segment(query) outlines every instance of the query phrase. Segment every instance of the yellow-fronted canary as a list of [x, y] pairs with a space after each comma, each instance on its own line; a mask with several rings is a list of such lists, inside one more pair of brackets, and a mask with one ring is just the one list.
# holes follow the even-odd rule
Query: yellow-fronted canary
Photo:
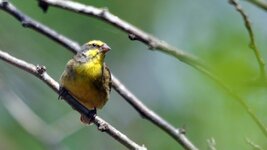
[[[96, 39], [84, 44], [81, 49], [73, 58], [69, 60], [62, 75], [61, 74], [60, 81], [61, 91], [65, 90], [74, 97], [82, 104], [87, 108], [96, 112], [96, 109], [102, 108], [105, 104], [109, 98], [109, 96], [111, 89], [111, 75], [109, 69], [104, 62], [105, 55], [111, 48], [105, 43]], [[89, 123], [88, 118], [81, 114], [81, 121], [85, 123]]]

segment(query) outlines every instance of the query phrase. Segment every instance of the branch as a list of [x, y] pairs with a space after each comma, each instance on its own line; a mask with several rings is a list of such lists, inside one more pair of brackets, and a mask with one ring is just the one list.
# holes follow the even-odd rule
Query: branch
[[[8, 63], [13, 65], [23, 70], [28, 72], [42, 80], [45, 83], [56, 92], [59, 93], [59, 84], [52, 78], [47, 74], [45, 67], [41, 66], [36, 66], [32, 64], [26, 62], [22, 60], [16, 58], [0, 50], [0, 58]], [[130, 149], [139, 150], [146, 150], [145, 146], [140, 146], [134, 142], [125, 135], [113, 127], [108, 123], [98, 116], [95, 116], [92, 120], [95, 125], [97, 126], [100, 131], [105, 132], [111, 136], [116, 140], [125, 146]], [[71, 95], [67, 95], [62, 98], [74, 109], [80, 113], [85, 115], [90, 118], [92, 117], [90, 111], [76, 100]]]
[[[177, 129], [170, 124], [162, 118], [147, 107], [137, 98], [121, 83], [119, 81], [114, 75], [112, 75], [113, 87], [116, 91], [124, 97], [140, 114], [162, 129], [170, 135], [177, 141], [186, 149], [191, 150], [197, 150], [197, 149], [192, 143], [185, 135], [184, 129]], [[28, 18], [28, 23], [32, 26], [31, 24], [38, 24], [37, 29], [34, 28], [38, 33], [44, 34], [44, 33], [40, 31], [44, 31], [43, 27], [50, 30], [45, 30], [45, 35], [48, 35], [49, 39], [52, 35], [53, 38], [50, 39], [56, 39], [57, 42], [60, 38], [65, 36], [58, 34], [53, 34], [55, 31], [41, 24], [36, 21], [32, 20], [27, 16], [18, 10], [10, 3], [4, 2], [0, 0], [0, 8], [7, 12], [7, 13], [11, 14], [16, 18], [18, 18], [18, 16], [23, 16], [20, 18]], [[79, 47], [74, 49], [75, 48], [71, 46], [73, 45], [78, 45], [74, 42], [70, 40], [64, 40], [66, 41], [59, 43], [65, 47], [70, 48], [72, 52], [76, 52], [80, 49]], [[21, 22], [22, 20], [17, 19]], [[5, 3], [7, 4], [2, 4]]]
[[166, 121], [159, 116], [154, 112], [148, 108], [134, 95], [117, 79], [112, 75], [113, 83], [113, 88], [128, 102], [140, 113], [140, 115], [147, 119], [158, 126], [159, 127], [166, 132], [181, 144], [184, 148], [192, 150], [198, 148], [195, 148], [193, 144], [189, 141], [185, 135], [185, 129], [177, 129], [175, 128]]
[[246, 138], [247, 145], [248, 143], [253, 149], [254, 150], [262, 150], [264, 149], [260, 146], [256, 144], [248, 138]]
[[[25, 15], [13, 5], [6, 0], [0, 0], [0, 9], [2, 9], [6, 11], [14, 17], [19, 21], [20, 21], [21, 25], [24, 27], [32, 29], [40, 33], [41, 33], [49, 38], [50, 38], [62, 45], [64, 47], [74, 52], [78, 51], [80, 47], [78, 43], [74, 42], [68, 38], [64, 36], [61, 35], [55, 31], [46, 26], [45, 26], [38, 22], [28, 16]], [[68, 44], [63, 44], [65, 43], [70, 43]]]
[[245, 0], [255, 5], [260, 8], [261, 8], [266, 11], [267, 11], [267, 2], [262, 0]]
[[248, 16], [244, 11], [242, 7], [238, 2], [238, 0], [229, 0], [229, 3], [235, 7], [238, 12], [239, 12], [242, 17], [244, 21], [245, 26], [249, 34], [250, 41], [249, 46], [254, 52], [255, 55], [258, 63], [259, 64], [260, 72], [260, 79], [265, 79], [265, 63], [260, 53], [260, 52], [257, 47], [255, 42], [255, 38], [251, 23]]
[[89, 16], [92, 16], [102, 20], [118, 28], [127, 33], [128, 33], [129, 38], [132, 40], [136, 40], [140, 41], [146, 45], [152, 50], [158, 50], [165, 53], [173, 56], [181, 61], [194, 67], [196, 66], [200, 66], [204, 68], [205, 68], [204, 64], [197, 58], [192, 55], [188, 54], [183, 51], [178, 49], [173, 46], [170, 45], [164, 41], [162, 41], [153, 36], [148, 34], [134, 26], [116, 16], [111, 13], [106, 9], [101, 9], [91, 6], [78, 3], [79, 2], [60, 0], [38, 0], [53, 6], [64, 9], [81, 14]]
[[105, 9], [99, 9], [92, 6], [84, 5], [77, 2], [60, 0], [40, 0], [50, 5], [64, 9], [66, 9], [77, 13], [95, 17], [104, 21], [124, 31], [129, 34], [129, 38], [132, 40], [137, 40], [142, 42], [147, 45], [152, 49], [158, 50], [171, 56], [174, 57], [196, 69], [207, 76], [214, 81], [227, 93], [234, 99], [239, 103], [240, 103], [243, 108], [249, 115], [252, 119], [258, 126], [265, 136], [267, 137], [267, 130], [264, 125], [261, 121], [247, 104], [244, 99], [243, 99], [238, 95], [227, 85], [217, 76], [202, 62], [197, 58], [182, 51], [172, 46], [167, 43], [156, 38], [146, 33], [134, 26], [124, 21], [118, 17], [110, 13]]
[[216, 142], [214, 138], [209, 138], [211, 139], [207, 139], [208, 147], [209, 150], [216, 150]]

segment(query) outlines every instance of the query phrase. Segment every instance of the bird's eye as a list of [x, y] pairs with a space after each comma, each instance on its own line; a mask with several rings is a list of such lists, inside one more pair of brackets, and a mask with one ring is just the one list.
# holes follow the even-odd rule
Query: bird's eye
[[94, 43], [91, 45], [94, 47], [98, 46]]

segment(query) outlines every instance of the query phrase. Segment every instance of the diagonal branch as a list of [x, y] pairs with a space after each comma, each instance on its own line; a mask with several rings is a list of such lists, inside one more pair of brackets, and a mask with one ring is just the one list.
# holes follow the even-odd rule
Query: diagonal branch
[[263, 0], [245, 0], [257, 6], [258, 7], [263, 9], [263, 10], [267, 11], [267, 2]]
[[171, 136], [175, 139], [180, 143], [183, 144], [182, 146], [188, 149], [196, 149], [187, 138], [185, 135], [185, 130], [183, 129], [177, 129], [175, 128], [167, 122], [160, 117], [154, 112], [148, 108], [134, 95], [117, 79], [112, 76], [113, 80], [113, 88], [138, 111], [141, 115], [142, 116], [158, 126], [165, 131]]
[[246, 138], [247, 145], [248, 143], [253, 149], [254, 150], [263, 150], [263, 149], [260, 145], [256, 144], [248, 138]]
[[[6, 0], [0, 0], [0, 8], [4, 10], [5, 10], [19, 21], [20, 21], [22, 26], [28, 28], [30, 28], [38, 32], [43, 34], [52, 39], [60, 44], [64, 47], [74, 52], [78, 51], [80, 47], [79, 44], [66, 37], [61, 35], [55, 31], [46, 26], [45, 26], [31, 18], [31, 17], [25, 15], [13, 5]], [[63, 44], [65, 43], [70, 43], [68, 44]]]
[[128, 33], [130, 39], [132, 40], [136, 40], [140, 41], [146, 45], [152, 50], [158, 50], [167, 54], [171, 55], [175, 57], [181, 61], [194, 67], [195, 66], [200, 66], [204, 68], [205, 68], [204, 64], [197, 58], [192, 55], [185, 53], [185, 52], [174, 47], [165, 42], [160, 40], [153, 36], [148, 34], [134, 26], [116, 16], [111, 13], [106, 9], [101, 9], [91, 6], [72, 1], [58, 0], [38, 0], [53, 6], [72, 11], [81, 14], [89, 16], [92, 16], [102, 20], [118, 28], [127, 33]]
[[[192, 143], [185, 135], [183, 131], [185, 130], [183, 129], [177, 129], [170, 124], [154, 112], [147, 107], [137, 98], [121, 83], [119, 81], [113, 74], [112, 76], [113, 84], [113, 88], [127, 100], [138, 112], [142, 112], [143, 113], [139, 113], [156, 125], [161, 128], [170, 135], [177, 141], [186, 149], [191, 150], [197, 150], [197, 149]], [[60, 37], [64, 37], [64, 36], [57, 33], [58, 34], [52, 34], [56, 32], [51, 29], [32, 19], [21, 12], [17, 9], [10, 3], [4, 2], [0, 0], [0, 9], [2, 9], [8, 13], [13, 15], [15, 18], [19, 18], [18, 16], [23, 16], [21, 17], [20, 18], [28, 18], [27, 20], [28, 26], [24, 26], [27, 27], [34, 26], [34, 24], [38, 25], [37, 28], [31, 28], [38, 32], [42, 34], [43, 34], [50, 38], [51, 36], [54, 37], [50, 39], [57, 39], [54, 41], [59, 41]], [[72, 47], [72, 45], [77, 45], [77, 43], [73, 41], [69, 40], [68, 40], [63, 41], [58, 43], [62, 45], [65, 47], [69, 48], [72, 52], [76, 52], [79, 50], [79, 46], [76, 46]], [[42, 29], [43, 27], [50, 30], [46, 30]], [[22, 22], [24, 21], [19, 19], [17, 19]], [[41, 31], [45, 31], [45, 34], [43, 32]], [[144, 110], [148, 110], [149, 111], [144, 111]]]
[[[0, 50], [0, 59], [21, 69], [37, 77], [50, 87], [52, 89], [56, 92], [59, 93], [59, 85], [53, 78], [48, 75], [44, 66], [36, 66], [19, 59], [12, 56], [7, 53]], [[146, 150], [145, 146], [140, 146], [134, 142], [125, 135], [113, 127], [108, 123], [98, 116], [95, 116], [92, 121], [97, 126], [100, 131], [105, 132], [111, 136], [116, 140], [125, 146], [129, 149], [140, 150]], [[71, 95], [67, 95], [63, 97], [66, 102], [74, 109], [80, 113], [85, 115], [90, 118], [92, 117], [90, 111], [76, 100]]]
[[242, 17], [244, 21], [245, 26], [249, 34], [250, 41], [249, 46], [253, 51], [256, 57], [257, 61], [259, 65], [260, 71], [260, 79], [265, 79], [265, 63], [261, 55], [261, 54], [256, 45], [255, 38], [251, 23], [248, 16], [244, 11], [242, 7], [238, 2], [238, 0], [229, 0], [229, 3], [233, 5], [240, 14]]
[[77, 2], [60, 0], [40, 0], [50, 5], [64, 9], [66, 9], [77, 13], [95, 17], [104, 21], [124, 31], [129, 34], [129, 38], [132, 40], [137, 40], [142, 42], [147, 45], [152, 49], [158, 50], [171, 56], [176, 58], [181, 61], [189, 65], [202, 73], [206, 75], [215, 82], [228, 94], [235, 100], [239, 103], [252, 119], [258, 126], [265, 136], [267, 137], [267, 130], [261, 120], [257, 116], [254, 112], [247, 104], [245, 100], [238, 95], [227, 85], [214, 73], [199, 59], [176, 48], [163, 41], [160, 40], [146, 33], [134, 26], [124, 21], [118, 17], [110, 13], [105, 9], [101, 9], [90, 6], [84, 5]]
[[216, 142], [214, 138], [209, 138], [211, 139], [207, 139], [208, 149], [211, 150], [216, 150]]

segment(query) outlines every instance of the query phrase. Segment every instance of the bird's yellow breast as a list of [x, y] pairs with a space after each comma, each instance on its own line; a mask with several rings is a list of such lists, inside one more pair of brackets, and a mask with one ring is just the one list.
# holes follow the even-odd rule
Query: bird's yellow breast
[[95, 108], [102, 108], [108, 98], [106, 92], [97, 84], [101, 84], [102, 72], [102, 70], [103, 64], [98, 61], [90, 61], [85, 63], [77, 65], [72, 65], [68, 68], [66, 69], [61, 78], [61, 83], [63, 87], [64, 87], [84, 105], [88, 108], [90, 109]]
[[85, 80], [89, 80], [89, 81], [100, 78], [102, 75], [102, 69], [103, 65], [100, 62], [96, 61], [92, 61], [85, 63], [77, 66], [77, 67], [74, 68], [74, 72], [75, 72], [82, 77], [84, 77]]

